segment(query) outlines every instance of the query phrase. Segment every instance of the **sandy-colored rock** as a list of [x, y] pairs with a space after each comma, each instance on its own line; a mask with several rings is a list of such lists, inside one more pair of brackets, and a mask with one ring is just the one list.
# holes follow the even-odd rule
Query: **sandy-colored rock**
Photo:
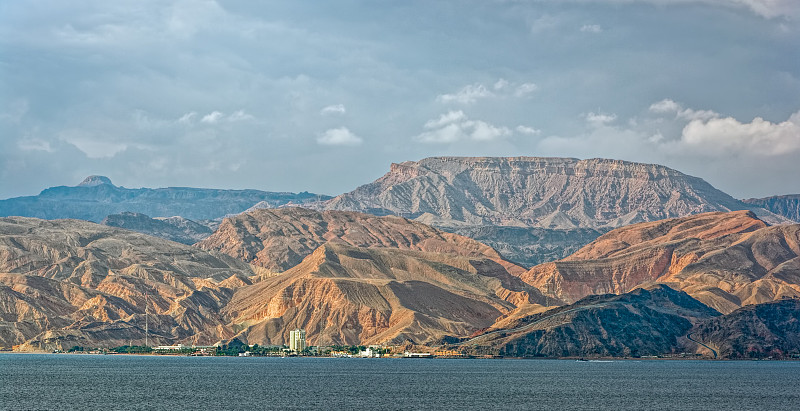
[[721, 312], [728, 313], [744, 305], [768, 302], [788, 296], [800, 296], [800, 225], [768, 226], [749, 211], [707, 213], [688, 217], [632, 225], [611, 231], [565, 259], [535, 266], [520, 278], [539, 288], [545, 294], [571, 303], [591, 294], [615, 293], [620, 294], [647, 283], [665, 283], [680, 289]]
[[478, 258], [486, 258], [496, 261], [513, 274], [521, 274], [525, 269], [506, 261], [492, 248], [470, 238], [441, 231], [427, 225], [400, 217], [390, 216], [379, 217], [363, 213], [336, 211], [321, 212], [300, 208], [283, 208], [255, 210], [225, 219], [214, 234], [197, 244], [200, 249], [218, 251], [252, 264], [278, 272], [286, 270], [298, 264], [321, 245], [328, 243], [344, 244], [365, 248], [394, 248]]
[[298, 327], [306, 329], [310, 344], [400, 343], [410, 340], [416, 343], [428, 342], [446, 335], [465, 336], [490, 325], [501, 315], [514, 309], [518, 305], [544, 302], [538, 291], [522, 282], [499, 263], [490, 259], [387, 248], [362, 248], [328, 242], [318, 248], [295, 267], [279, 275], [237, 290], [224, 312], [234, 321], [234, 327], [245, 329], [241, 337], [251, 343], [278, 344], [286, 342], [289, 330]]
[[215, 255], [192, 247], [129, 231], [76, 220], [59, 220], [51, 221], [17, 217], [0, 219], [0, 346], [10, 347], [27, 341], [30, 348], [64, 349], [73, 345], [92, 346], [107, 346], [119, 343], [144, 343], [145, 301], [150, 315], [150, 343], [162, 343], [202, 340], [209, 344], [233, 335], [220, 311], [233, 294], [231, 287], [249, 283], [253, 272], [247, 264], [222, 254]]
[[[576, 227], [597, 228], [613, 228], [635, 223], [684, 216], [706, 212], [756, 209], [716, 189], [700, 178], [689, 176], [664, 166], [603, 159], [590, 159], [519, 157], [500, 158], [482, 157], [432, 157], [415, 162], [411, 161], [392, 165], [390, 171], [378, 180], [336, 197], [320, 205], [326, 209], [359, 211], [375, 214], [394, 214], [442, 227], [495, 225], [571, 229]], [[764, 217], [784, 221], [779, 217], [759, 208]]]

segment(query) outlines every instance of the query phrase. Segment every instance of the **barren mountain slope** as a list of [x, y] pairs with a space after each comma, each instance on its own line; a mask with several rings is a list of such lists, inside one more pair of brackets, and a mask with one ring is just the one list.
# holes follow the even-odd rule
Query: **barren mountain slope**
[[535, 266], [520, 278], [536, 286], [546, 294], [570, 302], [592, 294], [613, 293], [624, 293], [640, 285], [655, 282], [667, 283], [688, 293], [699, 300], [723, 313], [728, 313], [744, 305], [768, 302], [787, 296], [800, 296], [800, 225], [768, 226], [748, 211], [739, 211], [728, 213], [709, 213], [693, 216], [632, 225], [611, 231], [565, 259]]
[[[323, 206], [327, 209], [360, 211], [378, 215], [393, 214], [444, 227], [496, 225], [554, 228], [612, 228], [634, 223], [715, 211], [726, 211], [753, 208], [716, 189], [701, 179], [662, 166], [603, 159], [588, 159], [517, 157], [505, 158], [434, 157], [415, 162], [392, 164], [390, 172], [374, 182], [327, 201]], [[781, 220], [762, 209], [764, 215]]]
[[769, 197], [756, 199], [757, 198], [746, 199], [742, 201], [753, 206], [760, 207], [778, 215], [785, 217], [795, 222], [800, 223], [800, 194], [796, 194], [792, 195], [786, 195]]
[[213, 230], [207, 226], [179, 216], [152, 218], [144, 214], [132, 212], [121, 212], [123, 213], [110, 215], [104, 218], [100, 223], [108, 226], [121, 228], [146, 234], [166, 239], [184, 244], [190, 245], [202, 240], [212, 234]]
[[105, 346], [144, 342], [144, 314], [146, 300], [149, 313], [150, 341], [154, 343], [197, 341], [212, 343], [232, 335], [219, 311], [233, 294], [232, 288], [249, 283], [248, 278], [254, 274], [249, 266], [225, 255], [213, 255], [202, 250], [146, 235], [76, 220], [60, 220], [50, 221], [18, 217], [0, 219], [0, 345], [9, 347], [28, 341], [28, 346], [43, 348], [68, 348], [74, 345]]
[[218, 251], [247, 262], [275, 271], [283, 271], [296, 265], [321, 245], [330, 242], [368, 248], [390, 248], [405, 249], [495, 260], [514, 274], [521, 274], [524, 269], [506, 261], [492, 248], [469, 238], [441, 231], [421, 223], [394, 216], [379, 217], [355, 212], [329, 211], [321, 212], [298, 208], [256, 210], [225, 219], [214, 234], [197, 244], [201, 249]]
[[464, 336], [491, 325], [498, 316], [514, 309], [516, 305], [543, 302], [542, 298], [536, 289], [522, 282], [494, 260], [389, 248], [359, 248], [341, 244], [328, 243], [321, 246], [295, 267], [279, 275], [237, 290], [225, 313], [234, 320], [233, 327], [246, 329], [241, 336], [251, 343], [278, 344], [287, 342], [288, 330], [297, 327], [306, 329], [310, 344], [357, 344], [413, 341], [417, 343], [428, 342], [445, 335]]
[[541, 356], [554, 357], [617, 357], [668, 354], [680, 349], [680, 340], [697, 322], [717, 316], [719, 313], [695, 300], [684, 293], [663, 285], [658, 285], [645, 289], [638, 289], [622, 295], [597, 295], [588, 297], [570, 305], [523, 317], [489, 329], [483, 334], [465, 341], [460, 344], [465, 349], [476, 354], [496, 354], [508, 356], [531, 357]]
[[745, 359], [766, 357], [785, 358], [792, 354], [796, 355], [800, 354], [800, 300], [794, 299], [786, 299], [774, 302], [744, 307], [725, 316], [703, 322], [694, 327], [692, 331], [692, 337], [716, 350], [720, 357]]

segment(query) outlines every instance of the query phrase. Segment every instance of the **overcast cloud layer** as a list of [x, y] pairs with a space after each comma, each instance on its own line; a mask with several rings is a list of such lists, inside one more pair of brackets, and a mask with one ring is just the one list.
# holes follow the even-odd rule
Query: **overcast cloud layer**
[[440, 155], [602, 157], [663, 164], [703, 178], [737, 198], [800, 193], [800, 2], [793, 0], [554, 0], [353, 2], [152, 1], [0, 2], [0, 198], [34, 194], [51, 185], [75, 185], [88, 174], [102, 174], [127, 187], [191, 186], [316, 192], [335, 195], [371, 181], [388, 171], [389, 163]]

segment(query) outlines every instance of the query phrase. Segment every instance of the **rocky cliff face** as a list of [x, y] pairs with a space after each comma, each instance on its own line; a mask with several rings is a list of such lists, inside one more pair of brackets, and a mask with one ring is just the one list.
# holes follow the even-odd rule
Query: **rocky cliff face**
[[327, 209], [359, 211], [378, 215], [393, 214], [444, 227], [494, 225], [567, 229], [576, 227], [595, 228], [612, 228], [634, 223], [715, 211], [743, 210], [751, 207], [712, 187], [701, 179], [662, 166], [603, 159], [536, 158], [532, 157], [482, 158], [434, 157], [415, 162], [393, 164], [389, 173], [372, 183], [360, 187], [352, 192], [338, 196], [322, 205]]
[[238, 289], [224, 313], [233, 320], [234, 328], [245, 330], [238, 336], [250, 343], [279, 344], [287, 342], [288, 330], [298, 327], [306, 329], [310, 344], [403, 343], [407, 341], [426, 343], [447, 335], [466, 336], [493, 323], [496, 318], [522, 304], [534, 304], [544, 301], [537, 290], [525, 284], [492, 259], [387, 248], [362, 248], [330, 242], [319, 247], [298, 265], [284, 273]]
[[123, 212], [123, 213], [110, 215], [102, 220], [101, 224], [108, 226], [121, 228], [146, 234], [166, 239], [184, 244], [190, 245], [202, 240], [211, 235], [213, 231], [210, 227], [179, 216], [170, 217], [152, 218], [144, 214], [129, 212]]
[[574, 304], [519, 318], [500, 327], [494, 326], [480, 335], [459, 344], [469, 351], [479, 355], [487, 353], [520, 357], [617, 357], [655, 355], [674, 353], [680, 349], [682, 339], [696, 323], [720, 315], [716, 311], [691, 298], [686, 294], [663, 285], [659, 285], [644, 289], [638, 289], [622, 295], [597, 295], [585, 298]]
[[784, 217], [795, 222], [800, 223], [800, 194], [790, 195], [776, 196], [757, 199], [745, 199], [743, 202], [750, 205], [763, 208], [771, 212]]
[[514, 274], [521, 274], [524, 269], [506, 261], [491, 247], [469, 238], [441, 231], [421, 223], [394, 216], [379, 217], [355, 212], [329, 211], [321, 212], [299, 208], [255, 210], [225, 219], [214, 234], [196, 245], [202, 249], [218, 251], [252, 264], [277, 272], [286, 270], [298, 264], [318, 247], [326, 243], [346, 244], [364, 248], [395, 248], [494, 260]]
[[747, 359], [772, 357], [777, 358], [788, 358], [792, 355], [800, 355], [800, 300], [794, 299], [787, 299], [770, 303], [748, 306], [735, 311], [728, 315], [700, 323], [692, 331], [692, 337], [715, 350], [721, 358]]
[[62, 349], [74, 346], [110, 346], [144, 342], [145, 305], [149, 312], [150, 342], [154, 344], [184, 342], [212, 343], [235, 334], [219, 311], [233, 295], [233, 289], [249, 282], [254, 273], [247, 264], [221, 254], [213, 255], [208, 252], [169, 241], [128, 231], [76, 220], [47, 221], [37, 219], [16, 217], [0, 219], [0, 346], [9, 347], [22, 344], [29, 348]]
[[136, 212], [155, 217], [181, 216], [192, 220], [215, 219], [226, 215], [239, 213], [260, 202], [276, 207], [288, 204], [300, 204], [310, 201], [318, 201], [330, 197], [307, 193], [266, 192], [257, 190], [225, 190], [176, 187], [152, 189], [148, 188], [130, 189], [113, 185], [107, 177], [99, 176], [91, 176], [75, 187], [58, 186], [44, 190], [38, 196], [22, 197], [0, 200], [0, 216], [21, 216], [48, 219], [71, 218], [99, 222], [109, 215], [125, 212]]
[[728, 313], [744, 305], [769, 302], [785, 297], [800, 296], [800, 225], [768, 226], [748, 211], [727, 213], [709, 213], [693, 216], [632, 225], [611, 231], [565, 259], [536, 266], [522, 276], [523, 280], [537, 287], [547, 295], [569, 302], [594, 294], [626, 292], [640, 285], [655, 282], [666, 283], [684, 291], [706, 304], [724, 313]]

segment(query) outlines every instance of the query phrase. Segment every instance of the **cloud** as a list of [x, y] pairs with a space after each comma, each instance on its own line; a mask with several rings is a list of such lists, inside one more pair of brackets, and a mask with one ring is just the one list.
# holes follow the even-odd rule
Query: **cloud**
[[204, 116], [201, 120], [201, 122], [210, 124], [214, 124], [218, 122], [223, 116], [223, 113], [222, 113], [218, 111], [214, 111]]
[[253, 118], [255, 117], [247, 113], [242, 110], [238, 110], [227, 117], [227, 120], [231, 122], [243, 121], [255, 119]]
[[336, 146], [355, 146], [360, 145], [363, 141], [363, 139], [355, 134], [345, 127], [339, 127], [341, 128], [328, 129], [317, 138], [318, 144]]
[[522, 97], [532, 93], [538, 89], [537, 85], [533, 83], [524, 83], [520, 85], [519, 85], [514, 93], [515, 97]]
[[734, 154], [739, 155], [778, 156], [800, 152], [800, 110], [781, 123], [773, 123], [758, 117], [748, 123], [743, 123], [731, 117], [692, 120], [684, 127], [679, 143], [680, 149], [702, 153], [706, 155], [725, 155]]
[[537, 129], [527, 126], [520, 125], [515, 128], [518, 133], [528, 135], [537, 135], [541, 134], [541, 130]]
[[87, 135], [80, 131], [65, 131], [58, 138], [74, 146], [84, 153], [89, 159], [96, 159], [111, 158], [122, 152], [128, 148], [127, 144], [120, 142], [111, 141], [98, 137]]
[[649, 111], [658, 114], [675, 114], [676, 118], [687, 120], [708, 120], [719, 117], [719, 114], [710, 110], [695, 110], [688, 108], [684, 109], [682, 105], [670, 99], [665, 99], [658, 102], [654, 103], [649, 107]]
[[189, 124], [193, 123], [194, 119], [195, 117], [196, 119], [197, 113], [195, 112], [189, 112], [180, 117], [177, 121], [178, 123], [183, 124]]
[[321, 115], [337, 115], [344, 114], [346, 113], [346, 109], [344, 105], [342, 104], [337, 104], [335, 105], [330, 105], [323, 108], [320, 112]]
[[444, 103], [473, 104], [480, 99], [494, 96], [495, 95], [482, 84], [477, 83], [465, 86], [460, 90], [453, 94], [442, 94], [437, 97], [437, 101]]
[[606, 125], [615, 121], [617, 117], [615, 114], [597, 113], [591, 112], [587, 114], [586, 113], [585, 118], [588, 123], [593, 126], [598, 127]]
[[580, 29], [581, 32], [594, 33], [601, 33], [603, 30], [601, 26], [596, 24], [590, 25], [586, 24], [588, 25], [583, 25]]
[[25, 138], [18, 141], [17, 145], [20, 150], [27, 151], [36, 151], [53, 152], [50, 142], [46, 141], [36, 138]]
[[[704, 4], [716, 7], [737, 8], [746, 8], [757, 15], [768, 19], [780, 17], [796, 18], [800, 16], [800, 4], [795, 0], [560, 0], [565, 2], [580, 3], [606, 3], [613, 4], [646, 3], [657, 5], [670, 6], [688, 4]], [[550, 16], [546, 15], [533, 22], [531, 25], [532, 30], [540, 31], [557, 25], [557, 20]], [[542, 2], [551, 0], [538, 0]]]
[[451, 143], [459, 141], [491, 141], [513, 134], [509, 128], [501, 126], [496, 126], [484, 121], [470, 119], [460, 110], [458, 111], [451, 111], [441, 115], [438, 119], [430, 120], [425, 123], [424, 128], [428, 130], [413, 138], [418, 142], [439, 144]]
[[502, 78], [500, 78], [493, 86], [493, 87], [495, 90], [499, 90], [503, 89], [509, 85], [509, 82], [506, 80]]

